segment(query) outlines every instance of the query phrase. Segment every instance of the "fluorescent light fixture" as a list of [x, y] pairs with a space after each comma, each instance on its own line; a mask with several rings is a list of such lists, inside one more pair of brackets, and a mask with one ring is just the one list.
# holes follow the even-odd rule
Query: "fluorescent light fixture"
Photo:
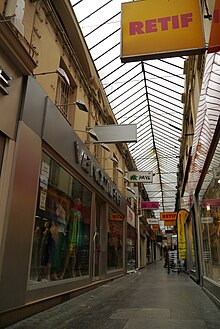
[[70, 86], [70, 81], [67, 74], [64, 70], [65, 69], [63, 69], [59, 67], [56, 72], [63, 78], [64, 78], [64, 79], [69, 86]]
[[89, 113], [88, 112], [88, 110], [84, 102], [80, 100], [78, 100], [75, 102], [78, 107], [81, 111]]
[[98, 137], [93, 129], [88, 129], [87, 131], [91, 138], [92, 138], [97, 141], [98, 141]]
[[126, 187], [126, 189], [130, 192], [135, 195], [135, 191], [130, 188], [131, 187]]
[[109, 152], [110, 152], [110, 149], [107, 144], [103, 143], [101, 143], [102, 148]]
[[121, 169], [123, 168], [117, 167], [117, 170], [122, 174], [124, 174], [124, 171]]
[[116, 158], [112, 156], [108, 157], [115, 163], [118, 164], [118, 160]]
[[57, 73], [58, 74], [64, 79], [69, 86], [70, 86], [70, 81], [67, 74], [64, 70], [65, 69], [63, 69], [59, 67], [59, 68], [55, 70], [57, 71], [51, 71], [38, 73], [34, 74], [34, 76], [45, 75]]

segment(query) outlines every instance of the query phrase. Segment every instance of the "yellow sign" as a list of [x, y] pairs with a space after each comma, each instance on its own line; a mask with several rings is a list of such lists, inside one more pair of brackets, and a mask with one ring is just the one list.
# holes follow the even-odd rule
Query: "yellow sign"
[[176, 226], [176, 220], [167, 220], [165, 221], [164, 222], [164, 226]]
[[200, 9], [200, 0], [145, 0], [143, 1], [135, 1], [122, 3], [121, 24], [121, 58], [122, 62], [138, 60], [159, 58], [201, 53], [205, 51], [205, 47]]
[[162, 212], [164, 213], [160, 213], [160, 220], [165, 221], [175, 221], [177, 217], [177, 212]]
[[188, 215], [188, 211], [184, 209], [183, 209], [179, 211], [178, 212], [177, 221], [178, 239], [178, 256], [180, 260], [182, 260], [186, 259], [186, 244], [185, 231], [185, 227], [184, 227], [186, 219], [187, 219]]
[[220, 0], [216, 0], [215, 2], [215, 6], [213, 14], [211, 30], [209, 44], [208, 49], [208, 53], [220, 51], [220, 32], [219, 34], [220, 28]]

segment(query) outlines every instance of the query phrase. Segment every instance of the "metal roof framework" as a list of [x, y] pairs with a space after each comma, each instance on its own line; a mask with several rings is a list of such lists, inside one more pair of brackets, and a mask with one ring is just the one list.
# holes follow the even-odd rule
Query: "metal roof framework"
[[154, 211], [155, 217], [159, 219], [159, 213], [175, 211], [177, 188], [177, 176], [179, 160], [180, 145], [183, 117], [183, 106], [181, 99], [184, 88], [185, 77], [183, 71], [185, 57], [179, 57], [126, 63], [122, 63], [120, 57], [121, 17], [121, 0], [71, 0], [72, 6], [98, 72], [110, 105], [117, 120], [118, 124], [137, 124], [137, 143], [129, 143], [128, 147], [139, 171], [153, 171], [153, 183], [146, 183], [145, 187], [150, 201], [156, 201], [160, 203], [159, 209]]

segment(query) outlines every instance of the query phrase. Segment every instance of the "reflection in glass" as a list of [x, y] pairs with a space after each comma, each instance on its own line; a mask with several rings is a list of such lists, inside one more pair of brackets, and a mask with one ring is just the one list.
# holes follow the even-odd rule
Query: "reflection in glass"
[[202, 235], [203, 245], [203, 259], [205, 275], [209, 278], [219, 283], [220, 281], [220, 181], [219, 183], [220, 175], [220, 142], [219, 142], [205, 178], [199, 195], [200, 203], [200, 215]]
[[91, 207], [91, 192], [87, 189], [66, 171], [47, 155], [43, 152], [42, 159], [42, 163], [39, 186], [38, 198], [33, 239], [31, 267], [30, 274], [30, 283], [45, 282], [62, 279], [66, 279], [89, 274], [89, 255], [90, 233]]
[[123, 267], [123, 247], [122, 249], [123, 243], [123, 223], [122, 219], [119, 214], [118, 214], [114, 211], [111, 209], [109, 209], [108, 222], [108, 255], [107, 266], [108, 270], [118, 269]]

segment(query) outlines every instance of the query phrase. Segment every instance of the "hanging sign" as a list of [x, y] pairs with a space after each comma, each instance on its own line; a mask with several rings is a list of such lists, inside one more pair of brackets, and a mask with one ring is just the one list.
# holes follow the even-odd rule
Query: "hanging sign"
[[141, 209], [148, 209], [155, 210], [159, 209], [159, 202], [142, 201], [141, 201]]
[[176, 226], [176, 220], [167, 220], [165, 221], [164, 222], [164, 226]]
[[218, 207], [220, 207], [220, 199], [203, 199], [202, 202], [202, 208], [207, 208], [207, 206]]
[[178, 256], [180, 260], [185, 260], [186, 258], [186, 244], [185, 229], [184, 224], [185, 226], [185, 222], [188, 216], [188, 211], [184, 209], [178, 211], [177, 220], [178, 238]]
[[213, 217], [201, 217], [201, 223], [204, 224], [209, 224], [213, 223]]
[[213, 53], [219, 51], [220, 51], [220, 32], [219, 34], [220, 28], [220, 0], [216, 0], [213, 14], [212, 19], [212, 23], [210, 36], [208, 48], [208, 53]]
[[154, 231], [159, 231], [159, 225], [157, 224], [155, 224], [151, 226], [151, 229]]
[[154, 218], [147, 218], [147, 223], [150, 224], [158, 224], [158, 219]]
[[125, 63], [130, 61], [168, 57], [202, 53], [205, 53], [205, 46], [199, 0], [150, 0], [144, 1], [135, 1], [122, 3], [121, 18], [121, 60]]
[[153, 181], [153, 172], [151, 171], [129, 171], [127, 174], [127, 180], [128, 178], [129, 182], [138, 183], [138, 182], [143, 183], [152, 183]]
[[161, 213], [160, 214], [160, 220], [165, 221], [176, 221], [177, 216], [177, 212], [163, 212]]

